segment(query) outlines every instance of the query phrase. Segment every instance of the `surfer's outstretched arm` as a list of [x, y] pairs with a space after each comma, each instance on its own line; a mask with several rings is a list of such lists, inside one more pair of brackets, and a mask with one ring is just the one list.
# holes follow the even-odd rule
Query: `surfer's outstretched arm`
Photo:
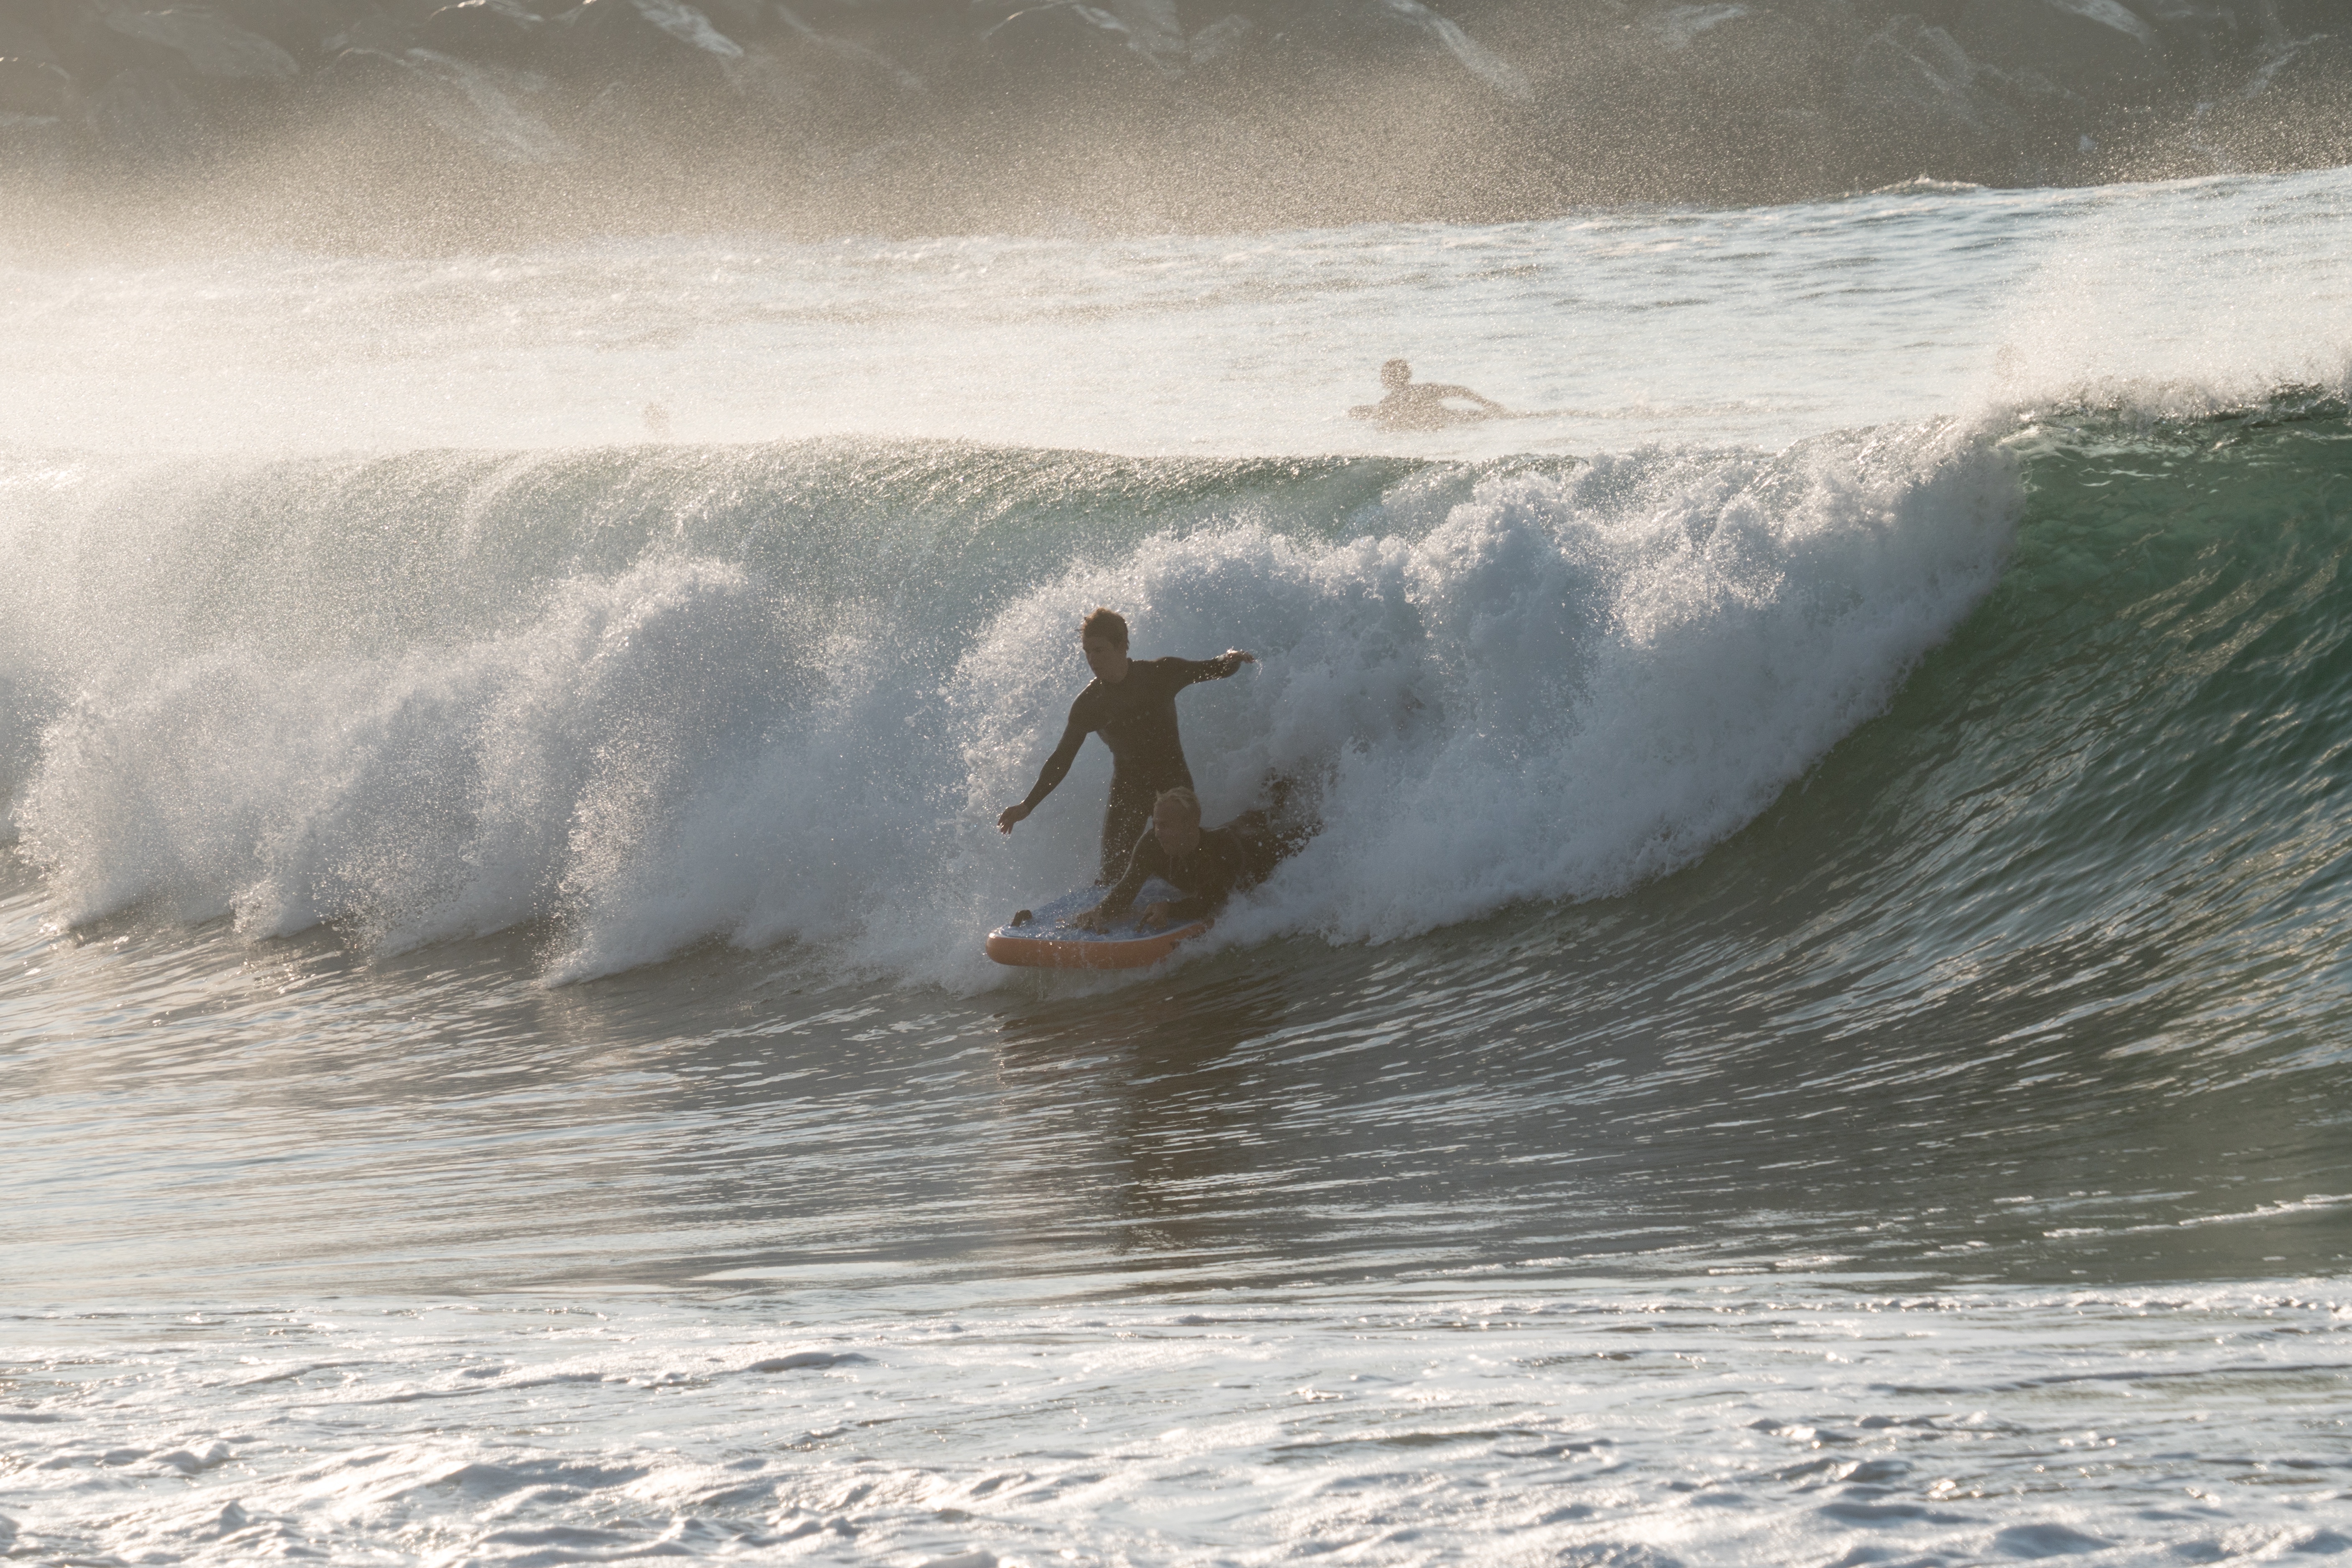
[[1046, 761], [1035, 784], [1024, 801], [1004, 808], [997, 821], [1001, 833], [1010, 834], [1014, 825], [1026, 818], [1066, 775], [1088, 731], [1078, 724], [1074, 717], [1054, 752]]
[[1238, 671], [1242, 665], [1256, 661], [1255, 654], [1244, 650], [1230, 649], [1223, 654], [1207, 660], [1180, 660], [1187, 684], [1228, 678]]

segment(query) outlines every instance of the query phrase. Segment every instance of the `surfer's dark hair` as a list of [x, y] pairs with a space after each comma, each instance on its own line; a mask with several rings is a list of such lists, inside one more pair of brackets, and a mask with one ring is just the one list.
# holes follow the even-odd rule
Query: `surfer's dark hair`
[[1202, 819], [1201, 805], [1195, 792], [1188, 787], [1180, 786], [1160, 793], [1154, 799], [1154, 810], [1160, 804], [1173, 802], [1188, 813], [1196, 824]]
[[1100, 638], [1113, 642], [1123, 650], [1129, 646], [1129, 635], [1127, 623], [1121, 615], [1107, 607], [1097, 606], [1085, 617], [1080, 627], [1082, 638]]

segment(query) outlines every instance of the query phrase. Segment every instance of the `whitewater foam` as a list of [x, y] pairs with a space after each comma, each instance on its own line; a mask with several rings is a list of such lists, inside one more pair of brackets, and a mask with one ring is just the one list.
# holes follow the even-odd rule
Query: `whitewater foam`
[[[1621, 211], [1473, 229], [1389, 225], [1330, 231], [1097, 241], [971, 237], [798, 246], [762, 237], [614, 243], [511, 255], [436, 257], [190, 256], [146, 267], [7, 263], [0, 279], [0, 328], [15, 346], [0, 445], [122, 453], [574, 448], [642, 442], [653, 427], [695, 445], [847, 434], [1160, 455], [1371, 452], [1484, 458], [1642, 444], [1781, 446], [1808, 435], [1974, 411], [1984, 398], [2032, 397], [2089, 379], [2290, 381], [2352, 342], [2352, 273], [2341, 241], [2352, 178], [2333, 171], [2089, 190], [1898, 189], [1832, 202], [1718, 213]], [[1537, 416], [1413, 435], [1385, 432], [1344, 412], [1377, 394], [1376, 366], [1391, 354]]]
[[142, 1321], [163, 1350], [125, 1351], [102, 1322], [70, 1318], [38, 1326], [65, 1365], [32, 1375], [37, 1420], [11, 1437], [35, 1461], [14, 1478], [16, 1549], [68, 1557], [129, 1549], [221, 1563], [324, 1545], [400, 1561], [539, 1562], [591, 1556], [888, 1553], [910, 1562], [977, 1563], [1332, 1552], [1401, 1563], [1448, 1548], [1490, 1558], [1599, 1564], [1874, 1560], [1897, 1552], [1967, 1563], [2078, 1553], [2095, 1563], [2344, 1552], [2340, 1421], [2339, 1305], [2217, 1289], [2179, 1300], [2016, 1291], [1900, 1299], [1779, 1280], [1639, 1293], [1620, 1289], [1360, 1298], [1336, 1287], [1265, 1297], [847, 1317], [813, 1354], [767, 1300], [576, 1311], [541, 1301], [492, 1300], [462, 1311], [267, 1309], [186, 1322]]
[[1322, 778], [1326, 831], [1271, 883], [1257, 917], [1226, 922], [1242, 940], [1302, 928], [1343, 939], [1395, 937], [1486, 913], [1515, 900], [1606, 895], [1680, 867], [1746, 820], [1848, 729], [1882, 705], [1913, 659], [1942, 637], [1992, 581], [2018, 491], [2007, 459], [1965, 432], [1948, 426], [1813, 443], [1777, 458], [1652, 452], [1582, 465], [1569, 473], [1498, 474], [1423, 537], [1370, 537], [1314, 548], [1254, 529], [1155, 542], [1118, 570], [1071, 574], [1010, 610], [958, 673], [967, 709], [1001, 704], [977, 724], [974, 808], [1018, 796], [1023, 765], [1050, 736], [1055, 683], [1034, 675], [1018, 690], [1024, 652], [1048, 639], [1069, 605], [1096, 596], [1136, 605], [1157, 639], [1173, 647], [1214, 642], [1220, 627], [1271, 627], [1274, 648], [1244, 704], [1220, 704], [1195, 721], [1196, 749], [1222, 760], [1203, 799], [1212, 818], [1242, 807], [1266, 773]]
[[[431, 505], [362, 523], [403, 539], [394, 560], [298, 504], [258, 529], [231, 510], [246, 571], [42, 582], [16, 590], [29, 627], [48, 615], [49, 683], [74, 695], [16, 757], [18, 831], [71, 923], [144, 906], [268, 938], [332, 921], [378, 950], [545, 921], [549, 976], [572, 980], [655, 960], [700, 939], [803, 943], [853, 969], [982, 984], [973, 938], [1014, 902], [1084, 880], [1106, 765], [1097, 747], [1009, 847], [990, 827], [997, 808], [1023, 795], [1082, 679], [1070, 627], [1094, 602], [1124, 606], [1143, 650], [1257, 649], [1261, 666], [1182, 699], [1194, 769], [1213, 819], [1248, 805], [1271, 773], [1313, 781], [1328, 828], [1230, 931], [1390, 939], [1528, 900], [1606, 895], [1680, 867], [1743, 823], [1887, 695], [1992, 582], [2020, 494], [2012, 461], [1972, 430], [1938, 424], [1822, 438], [1779, 455], [1654, 449], [1582, 463], [1402, 469], [1367, 502], [1324, 524], [1295, 504], [1321, 485], [1228, 467], [1195, 521], [1139, 532], [1058, 473], [1021, 501], [1018, 537], [867, 536], [852, 551], [771, 517], [765, 497], [836, 459], [824, 447], [709, 452], [683, 472], [660, 453], [588, 458], [637, 504], [576, 521], [547, 509], [577, 483], [560, 465], [412, 460]], [[222, 494], [359, 482], [333, 466], [183, 477], [178, 527], [199, 531]], [[89, 549], [142, 537], [102, 483], [82, 514]], [[1203, 472], [1182, 463], [1119, 477], [1121, 489], [1199, 490]], [[731, 513], [709, 509], [714, 469], [748, 491]], [[152, 499], [176, 482], [144, 471], [134, 492]]]

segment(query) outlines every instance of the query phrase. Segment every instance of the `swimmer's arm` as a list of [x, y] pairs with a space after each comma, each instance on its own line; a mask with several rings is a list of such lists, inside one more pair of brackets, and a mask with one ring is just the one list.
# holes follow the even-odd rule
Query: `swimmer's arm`
[[1465, 386], [1442, 384], [1431, 386], [1428, 391], [1440, 399], [1462, 398], [1476, 405], [1483, 410], [1494, 413], [1508, 412], [1503, 405], [1473, 391]]
[[1211, 918], [1223, 907], [1241, 877], [1240, 870], [1229, 862], [1226, 851], [1213, 844], [1204, 847], [1207, 875], [1203, 885], [1183, 897], [1149, 905], [1141, 921], [1147, 928], [1170, 923], [1185, 923]]
[[1024, 800], [1006, 808], [1000, 816], [998, 825], [1001, 832], [1009, 834], [1014, 825], [1027, 817], [1066, 775], [1088, 731], [1082, 725], [1074, 710], [1060, 742], [1043, 767], [1037, 782]]

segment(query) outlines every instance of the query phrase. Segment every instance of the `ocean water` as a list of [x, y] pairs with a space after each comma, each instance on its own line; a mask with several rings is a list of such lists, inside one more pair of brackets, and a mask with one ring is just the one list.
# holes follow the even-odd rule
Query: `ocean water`
[[[2352, 171], [2070, 192], [1909, 188], [1796, 208], [1604, 213], [1502, 228], [786, 246], [753, 235], [489, 257], [12, 258], [0, 268], [0, 1553], [37, 1563], [1273, 1563], [1812, 1564], [2352, 1560]], [[1176, 962], [1143, 975], [1056, 977], [990, 965], [984, 930], [1087, 875], [1108, 768], [1099, 746], [1010, 839], [992, 818], [1025, 790], [1083, 677], [1074, 621], [1098, 601], [1127, 611], [1141, 654], [1254, 648], [1261, 664], [1181, 699], [1188, 750], [1213, 819], [1283, 772], [1310, 784], [1325, 831]], [[1529, 413], [1452, 432], [1394, 436], [1346, 417], [1391, 353]]]

